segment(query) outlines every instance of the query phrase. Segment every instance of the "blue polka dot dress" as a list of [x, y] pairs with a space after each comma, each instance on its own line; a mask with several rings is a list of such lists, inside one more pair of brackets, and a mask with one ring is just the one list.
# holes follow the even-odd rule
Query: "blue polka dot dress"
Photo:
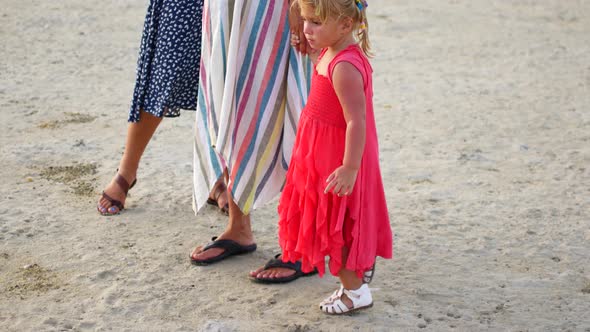
[[128, 121], [137, 123], [140, 119], [140, 109], [158, 117], [176, 117], [180, 115], [180, 109], [195, 110], [196, 106], [198, 89], [201, 41], [201, 25], [203, 5], [203, 0], [150, 0], [145, 20], [137, 68], [137, 73], [133, 98]]

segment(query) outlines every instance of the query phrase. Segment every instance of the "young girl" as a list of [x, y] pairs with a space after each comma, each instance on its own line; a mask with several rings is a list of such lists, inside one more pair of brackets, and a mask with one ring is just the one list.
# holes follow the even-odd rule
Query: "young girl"
[[363, 284], [362, 277], [364, 272], [371, 269], [377, 256], [392, 258], [392, 236], [379, 165], [377, 136], [372, 101], [372, 69], [367, 58], [370, 49], [367, 32], [366, 2], [361, 0], [297, 0], [304, 22], [304, 33], [311, 47], [320, 51], [316, 64], [309, 97], [299, 121], [295, 144], [285, 186], [279, 204], [279, 238], [284, 262], [301, 261], [303, 273], [317, 269], [320, 275], [325, 274], [325, 256], [329, 256], [329, 271], [341, 279], [341, 287], [320, 303], [320, 310], [330, 314], [340, 314], [372, 306], [372, 297], [367, 284]]

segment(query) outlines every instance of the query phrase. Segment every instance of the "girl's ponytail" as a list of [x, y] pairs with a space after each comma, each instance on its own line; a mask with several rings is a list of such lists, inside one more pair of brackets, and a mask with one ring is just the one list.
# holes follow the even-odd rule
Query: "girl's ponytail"
[[369, 26], [366, 13], [366, 9], [368, 5], [367, 1], [363, 0], [354, 0], [356, 6], [358, 10], [359, 14], [358, 18], [359, 18], [358, 28], [356, 36], [359, 42], [361, 48], [367, 57], [372, 57], [373, 53], [371, 51], [371, 47], [368, 34]]

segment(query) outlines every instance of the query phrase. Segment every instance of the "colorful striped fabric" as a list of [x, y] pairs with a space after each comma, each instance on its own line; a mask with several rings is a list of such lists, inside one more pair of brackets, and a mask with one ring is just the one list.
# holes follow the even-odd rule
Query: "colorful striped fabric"
[[244, 213], [261, 206], [276, 196], [282, 188], [295, 136], [298, 118], [307, 98], [311, 68], [311, 63], [290, 47], [290, 36], [288, 18], [289, 0], [268, 0], [264, 1], [244, 0], [204, 0], [200, 78], [195, 137], [194, 164], [194, 207], [196, 212], [204, 205], [213, 186], [227, 166], [230, 176], [229, 187], [237, 204]]

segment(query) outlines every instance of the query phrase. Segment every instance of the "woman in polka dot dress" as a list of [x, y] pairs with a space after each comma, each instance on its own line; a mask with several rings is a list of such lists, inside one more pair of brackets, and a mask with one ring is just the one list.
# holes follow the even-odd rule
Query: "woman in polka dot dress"
[[[116, 215], [123, 209], [127, 191], [134, 185], [141, 156], [163, 117], [176, 117], [180, 115], [180, 110], [195, 110], [197, 101], [201, 42], [201, 27], [203, 0], [151, 0], [146, 14], [137, 68], [137, 74], [132, 104], [129, 113], [127, 134], [124, 153], [119, 165], [118, 172], [103, 192], [97, 207], [101, 215]], [[224, 185], [220, 183], [212, 193], [213, 202], [223, 207], [227, 203]]]

